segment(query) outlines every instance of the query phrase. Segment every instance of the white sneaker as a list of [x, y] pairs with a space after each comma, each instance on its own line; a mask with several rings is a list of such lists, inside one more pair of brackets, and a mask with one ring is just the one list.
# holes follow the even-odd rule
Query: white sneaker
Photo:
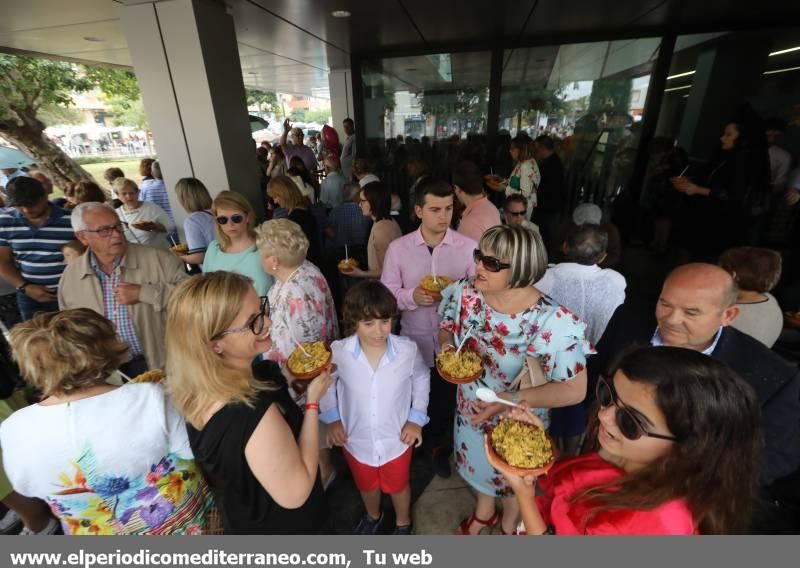
[[57, 534], [60, 527], [60, 523], [54, 518], [51, 518], [48, 523], [46, 527], [41, 530], [37, 532], [32, 530], [25, 526], [19, 534], [27, 536], [36, 535], [52, 535]]
[[0, 520], [0, 534], [17, 534], [21, 528], [22, 521], [18, 514], [14, 511], [9, 509], [6, 513]]

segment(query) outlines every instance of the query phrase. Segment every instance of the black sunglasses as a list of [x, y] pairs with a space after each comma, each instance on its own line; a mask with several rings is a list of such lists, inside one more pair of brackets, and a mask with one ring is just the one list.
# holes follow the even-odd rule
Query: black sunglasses
[[506, 211], [507, 214], [515, 217], [522, 216], [524, 216], [526, 212], [527, 211], [521, 211], [517, 212], [515, 211]]
[[642, 418], [638, 416], [630, 409], [620, 405], [612, 386], [605, 378], [599, 377], [596, 389], [596, 396], [599, 403], [602, 407], [608, 407], [614, 405], [616, 409], [615, 417], [617, 426], [624, 437], [630, 440], [636, 440], [644, 436], [677, 442], [677, 438], [673, 436], [655, 433], [648, 431], [644, 423]]
[[226, 216], [222, 216], [216, 217], [217, 224], [223, 225], [227, 224], [229, 220], [234, 224], [239, 224], [243, 222], [244, 216], [240, 214], [234, 214], [230, 218]]
[[473, 256], [475, 264], [481, 263], [487, 271], [495, 273], [505, 269], [511, 269], [511, 264], [501, 262], [501, 261], [494, 257], [483, 255], [479, 249], [474, 249]]

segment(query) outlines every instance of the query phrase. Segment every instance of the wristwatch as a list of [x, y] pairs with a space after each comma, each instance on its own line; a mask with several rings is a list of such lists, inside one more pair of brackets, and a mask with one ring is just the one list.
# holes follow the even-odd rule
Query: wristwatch
[[26, 287], [31, 283], [27, 281], [22, 281], [24, 282], [20, 285], [16, 287], [16, 291], [21, 292], [23, 292]]

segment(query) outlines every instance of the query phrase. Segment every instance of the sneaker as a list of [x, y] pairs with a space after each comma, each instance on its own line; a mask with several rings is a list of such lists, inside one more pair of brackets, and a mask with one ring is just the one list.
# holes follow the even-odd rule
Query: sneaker
[[9, 509], [1, 519], [0, 517], [0, 534], [18, 534], [22, 526], [22, 521], [18, 514], [12, 510]]
[[392, 534], [395, 535], [413, 535], [415, 534], [412, 523], [408, 525], [397, 525], [394, 530]]
[[432, 452], [432, 460], [433, 470], [436, 475], [443, 478], [449, 478], [451, 474], [450, 461], [450, 452], [448, 452], [446, 448], [434, 448]]
[[28, 536], [35, 535], [53, 535], [57, 534], [60, 529], [60, 524], [55, 518], [51, 518], [48, 523], [46, 527], [39, 531], [38, 532], [28, 528], [29, 527], [24, 527], [19, 534]]
[[375, 535], [377, 532], [379, 527], [383, 520], [383, 514], [377, 519], [373, 519], [367, 512], [362, 517], [354, 530], [354, 534], [359, 535]]

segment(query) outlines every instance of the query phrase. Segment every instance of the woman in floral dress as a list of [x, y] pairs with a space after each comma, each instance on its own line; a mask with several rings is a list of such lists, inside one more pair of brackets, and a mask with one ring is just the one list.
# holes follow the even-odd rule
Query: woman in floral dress
[[541, 174], [533, 155], [532, 142], [528, 136], [518, 136], [512, 140], [510, 147], [510, 154], [514, 162], [514, 168], [508, 180], [502, 181], [491, 177], [487, 179], [486, 184], [492, 190], [505, 193], [506, 197], [516, 194], [521, 194], [527, 202], [526, 220], [530, 221], [537, 203], [537, 191], [541, 181]]
[[[339, 338], [339, 327], [333, 299], [326, 280], [317, 267], [306, 259], [309, 242], [301, 227], [296, 223], [287, 219], [276, 219], [265, 222], [256, 229], [257, 236], [256, 243], [264, 271], [276, 279], [268, 294], [272, 323], [272, 347], [265, 355], [267, 359], [277, 362], [287, 378], [298, 403], [303, 408], [305, 401], [305, 390], [309, 381], [293, 381], [286, 368], [287, 360], [296, 347], [296, 342], [311, 342], [321, 340], [329, 344]], [[334, 471], [331, 464], [329, 449], [323, 447], [320, 457], [320, 466], [323, 482], [326, 487], [333, 479]], [[320, 439], [324, 445], [327, 431], [323, 428], [320, 433]]]
[[[444, 349], [450, 348], [470, 330], [467, 345], [481, 354], [484, 364], [484, 374], [478, 381], [458, 387], [455, 435], [456, 464], [460, 475], [477, 491], [477, 506], [472, 515], [461, 523], [458, 530], [459, 534], [476, 534], [485, 527], [495, 525], [498, 519], [494, 498], [503, 498], [502, 534], [511, 534], [516, 527], [518, 511], [511, 489], [501, 474], [489, 465], [483, 447], [484, 433], [499, 421], [499, 413], [505, 408], [498, 403], [488, 405], [477, 400], [476, 389], [486, 386], [504, 399], [528, 404], [548, 424], [548, 409], [578, 403], [584, 399], [586, 390], [586, 356], [595, 351], [585, 338], [586, 325], [570, 312], [536, 290], [532, 284], [540, 279], [547, 266], [546, 254], [540, 235], [520, 226], [501, 225], [491, 228], [483, 236], [475, 253], [476, 276], [460, 280], [444, 290], [439, 312], [442, 317], [440, 342]], [[534, 366], [538, 364], [546, 381], [542, 384], [521, 389], [515, 380], [525, 367], [527, 357]]]

